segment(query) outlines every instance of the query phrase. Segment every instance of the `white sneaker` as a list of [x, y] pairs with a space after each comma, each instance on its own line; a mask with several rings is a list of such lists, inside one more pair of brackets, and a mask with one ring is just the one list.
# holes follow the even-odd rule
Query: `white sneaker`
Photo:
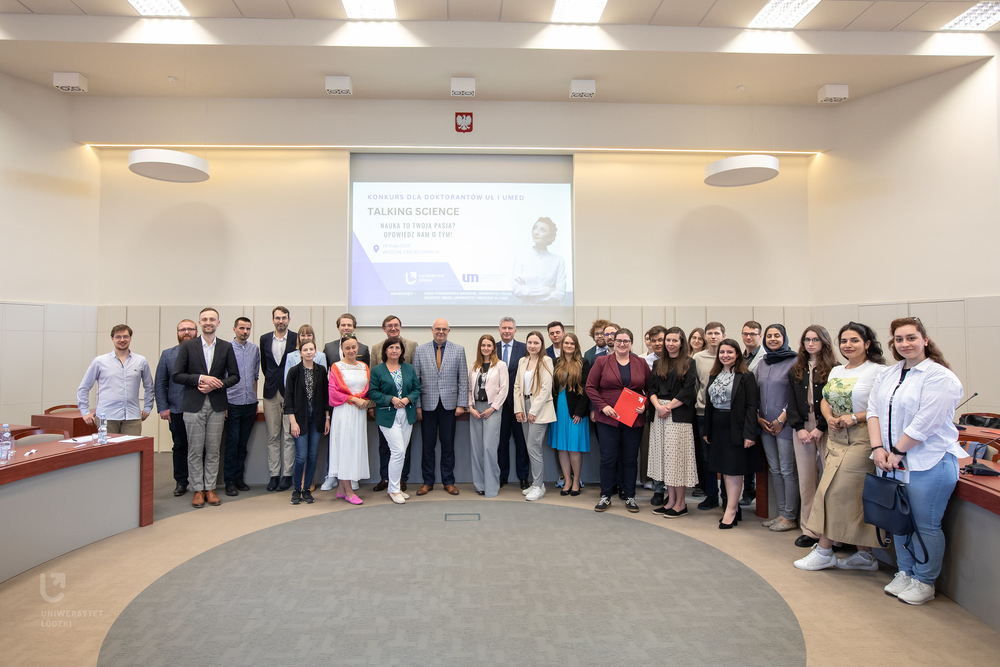
[[529, 492], [526, 496], [526, 501], [533, 501], [541, 499], [545, 494], [545, 488], [544, 483], [541, 485], [536, 487], [532, 487]]
[[878, 571], [878, 562], [872, 554], [860, 550], [845, 559], [837, 559], [836, 567], [840, 569]]
[[912, 605], [921, 605], [934, 599], [935, 595], [935, 587], [911, 578], [911, 583], [905, 590], [898, 594], [897, 598], [903, 602]]
[[654, 485], [652, 481], [647, 481], [643, 486], [644, 489], [648, 490], [652, 490], [654, 489]]
[[816, 544], [806, 556], [794, 562], [794, 567], [803, 570], [813, 571], [837, 567], [838, 559], [832, 552], [828, 557], [820, 553], [818, 544]]
[[330, 477], [326, 477], [320, 487], [322, 491], [328, 491], [332, 490], [335, 484], [334, 478]]
[[358, 481], [351, 480], [351, 486], [352, 490], [356, 491], [359, 490], [360, 486]]
[[526, 496], [535, 488], [533, 484], [527, 488], [522, 490], [522, 496]]
[[912, 580], [906, 572], [900, 571], [895, 574], [893, 581], [884, 587], [886, 594], [896, 597], [910, 586]]
[[394, 494], [390, 493], [389, 495], [393, 502], [397, 504], [405, 504], [405, 499], [401, 493], [396, 493]]

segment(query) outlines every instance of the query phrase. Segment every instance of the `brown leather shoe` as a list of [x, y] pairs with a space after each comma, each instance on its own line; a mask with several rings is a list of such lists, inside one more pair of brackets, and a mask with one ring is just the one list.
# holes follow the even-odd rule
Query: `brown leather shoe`
[[432, 490], [434, 486], [430, 485], [424, 484], [417, 490], [416, 495], [421, 496], [426, 494]]
[[405, 492], [407, 489], [407, 481], [405, 480], [401, 480], [400, 485], [400, 489]]
[[217, 506], [221, 505], [221, 501], [217, 495], [214, 490], [210, 489], [205, 491], [205, 499], [208, 504], [213, 506]]
[[445, 485], [444, 490], [451, 495], [459, 495], [459, 490], [453, 485]]
[[388, 480], [380, 480], [380, 482], [374, 486], [373, 491], [378, 492], [386, 490], [388, 487]]
[[203, 491], [195, 491], [193, 495], [192, 502], [192, 506], [196, 508], [200, 508], [204, 507], [205, 503], [205, 499]]

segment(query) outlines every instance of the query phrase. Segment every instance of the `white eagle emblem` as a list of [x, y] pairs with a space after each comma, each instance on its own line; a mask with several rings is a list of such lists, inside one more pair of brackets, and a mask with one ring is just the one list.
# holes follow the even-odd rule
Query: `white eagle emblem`
[[473, 119], [472, 114], [456, 114], [456, 130], [460, 132], [470, 132], [472, 127]]

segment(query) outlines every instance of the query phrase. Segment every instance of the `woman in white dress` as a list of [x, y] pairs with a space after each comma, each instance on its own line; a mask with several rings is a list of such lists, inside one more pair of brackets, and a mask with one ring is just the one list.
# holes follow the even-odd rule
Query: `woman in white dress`
[[341, 341], [342, 360], [331, 365], [329, 379], [329, 400], [332, 410], [330, 431], [329, 478], [337, 477], [339, 484], [337, 496], [356, 506], [362, 504], [362, 499], [355, 494], [350, 483], [370, 477], [368, 459], [367, 426], [367, 409], [375, 406], [368, 398], [370, 372], [367, 365], [357, 360], [359, 345], [354, 336], [348, 336]]

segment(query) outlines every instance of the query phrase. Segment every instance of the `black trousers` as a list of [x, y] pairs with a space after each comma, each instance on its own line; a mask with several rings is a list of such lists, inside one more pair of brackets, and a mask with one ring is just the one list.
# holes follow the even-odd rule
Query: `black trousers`
[[497, 456], [500, 472], [500, 481], [509, 481], [510, 467], [510, 440], [513, 435], [515, 449], [515, 471], [519, 480], [527, 480], [530, 474], [530, 464], [526, 446], [523, 428], [514, 418], [514, 402], [512, 397], [508, 395], [508, 400], [505, 401], [501, 415], [500, 440]]
[[229, 405], [225, 427], [226, 439], [225, 444], [224, 481], [228, 483], [243, 479], [245, 472], [245, 463], [247, 455], [247, 444], [256, 419], [258, 405], [256, 402], [248, 405]]
[[[635, 494], [639, 450], [642, 432], [642, 426], [630, 427], [620, 424], [614, 426], [598, 422], [597, 426], [601, 459], [600, 471], [601, 483], [601, 495], [611, 497], [611, 488], [617, 484], [625, 491], [626, 497], [634, 498]], [[623, 479], [619, 482], [618, 471], [618, 462], [621, 461]]]
[[454, 471], [455, 463], [454, 444], [457, 421], [454, 409], [448, 410], [444, 408], [439, 400], [437, 407], [431, 411], [424, 409], [422, 413], [421, 429], [422, 439], [422, 465], [423, 483], [430, 486], [435, 483], [436, 445], [440, 437], [441, 449], [441, 456], [440, 465], [442, 485], [453, 485], [455, 481]]
[[[380, 481], [389, 479], [388, 470], [391, 453], [384, 435], [381, 430], [382, 429], [377, 427], [379, 443], [380, 471]], [[408, 481], [411, 464], [411, 448], [407, 442], [407, 448], [405, 453], [403, 466], [401, 476], [401, 481]], [[413, 430], [411, 430], [411, 443], [412, 439]]]
[[188, 484], [188, 446], [187, 435], [182, 413], [171, 412], [169, 424], [172, 440], [173, 477], [177, 483]]

